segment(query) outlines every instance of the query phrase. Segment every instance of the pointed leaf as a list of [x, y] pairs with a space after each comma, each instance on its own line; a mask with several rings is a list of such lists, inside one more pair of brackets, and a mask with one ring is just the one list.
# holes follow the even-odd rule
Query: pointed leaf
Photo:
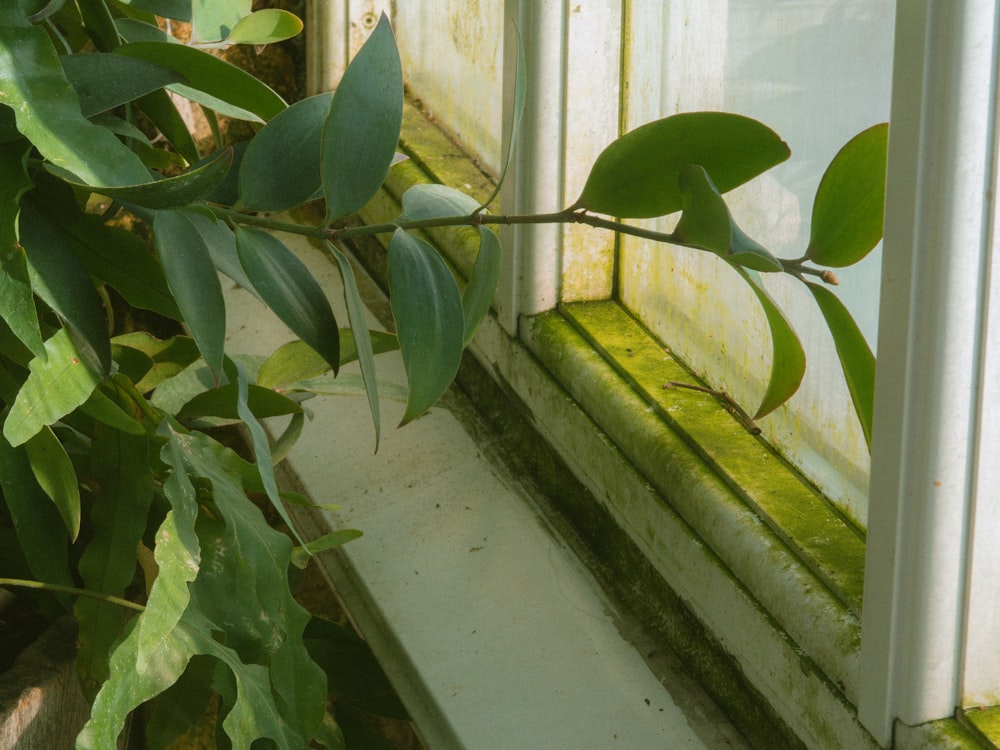
[[337, 263], [343, 283], [345, 303], [348, 309], [348, 314], [354, 346], [363, 379], [375, 430], [375, 450], [377, 451], [380, 442], [381, 426], [378, 387], [374, 359], [375, 350], [373, 346], [372, 334], [367, 327], [367, 310], [362, 299], [351, 263], [341, 250], [331, 243], [327, 242], [326, 247]]
[[189, 164], [193, 164], [199, 161], [199, 153], [192, 135], [176, 106], [166, 91], [160, 90], [146, 95], [138, 101], [138, 106], [166, 139]]
[[[231, 148], [218, 153], [214, 159], [196, 168], [175, 176], [151, 181], [147, 179], [143, 183], [113, 188], [102, 188], [101, 193], [109, 197], [147, 208], [159, 209], [182, 208], [209, 195], [226, 177], [232, 162], [233, 152]], [[85, 187], [67, 173], [57, 168], [50, 168], [51, 172], [70, 184]]]
[[[238, 389], [237, 384], [229, 384], [201, 393], [190, 401], [177, 413], [176, 418], [182, 422], [199, 417], [212, 417], [230, 419], [238, 419], [237, 401]], [[302, 407], [296, 402], [270, 389], [254, 385], [248, 385], [248, 407], [258, 419], [298, 413], [302, 413]]]
[[81, 516], [80, 495], [75, 469], [64, 447], [50, 427], [46, 426], [24, 443], [24, 445], [32, 470], [39, 485], [58, 510], [70, 535], [71, 541], [75, 541], [79, 533]]
[[806, 363], [804, 351], [797, 335], [785, 316], [766, 290], [755, 272], [735, 265], [733, 266], [748, 283], [754, 292], [764, 311], [771, 333], [773, 353], [770, 376], [766, 392], [753, 419], [765, 416], [783, 404], [797, 391], [805, 371]]
[[144, 11], [167, 18], [183, 21], [191, 21], [191, 12], [192, 0], [119, 0], [124, 4], [137, 10]]
[[262, 45], [280, 42], [298, 35], [303, 30], [303, 23], [297, 16], [287, 11], [272, 9], [266, 9], [257, 11], [240, 19], [226, 38], [227, 43]]
[[326, 224], [356, 212], [375, 195], [385, 178], [396, 152], [402, 122], [403, 86], [400, 60], [394, 37], [384, 13], [377, 26], [349, 66], [336, 90], [323, 134], [321, 161], [321, 173], [327, 204]]
[[29, 276], [33, 290], [77, 332], [82, 340], [79, 350], [102, 374], [110, 373], [111, 353], [103, 304], [85, 267], [74, 252], [66, 235], [40, 211], [30, 196], [22, 202], [20, 224], [21, 240], [26, 252]]
[[145, 332], [136, 332], [115, 337], [114, 342], [118, 345], [130, 348], [147, 355], [153, 364], [140, 381], [135, 383], [136, 390], [141, 393], [152, 390], [164, 381], [176, 375], [198, 360], [200, 354], [192, 338], [185, 336], [179, 336], [166, 340], [160, 340]]
[[70, 571], [68, 555], [69, 541], [66, 524], [59, 512], [39, 486], [33, 472], [24, 446], [12, 447], [4, 437], [0, 435], [0, 503], [5, 502], [26, 560], [33, 575], [39, 580], [69, 586], [75, 584]]
[[404, 194], [402, 200], [402, 212], [397, 221], [401, 222], [459, 216], [470, 216], [480, 208], [478, 201], [458, 190], [441, 184], [418, 184], [408, 189]]
[[31, 150], [30, 143], [16, 142], [0, 144], [0, 251], [0, 316], [18, 338], [35, 356], [44, 355], [44, 347], [30, 283], [26, 255], [19, 241], [18, 222], [20, 197], [33, 185], [27, 173], [25, 163]]
[[169, 85], [184, 82], [184, 77], [176, 72], [155, 64], [108, 53], [62, 55], [60, 61], [66, 74], [78, 97], [82, 114], [89, 117], [129, 102], [151, 92]]
[[227, 276], [239, 285], [259, 298], [259, 295], [243, 268], [240, 261], [236, 243], [235, 235], [228, 225], [205, 213], [192, 211], [188, 213], [188, 217], [208, 249], [217, 270]]
[[46, 358], [34, 358], [29, 365], [29, 375], [18, 394], [4, 424], [3, 433], [12, 446], [17, 446], [27, 441], [46, 425], [51, 425], [84, 403], [99, 383], [101, 377], [85, 363], [77, 351], [66, 328], [61, 328], [45, 342]]
[[308, 201], [321, 189], [320, 154], [323, 130], [333, 97], [332, 93], [324, 93], [297, 102], [277, 115], [250, 141], [240, 167], [239, 182], [239, 205], [254, 210], [278, 211], [290, 209]]
[[493, 191], [487, 200], [483, 202], [482, 207], [486, 208], [497, 198], [504, 184], [515, 151], [517, 138], [519, 133], [525, 107], [527, 87], [527, 69], [521, 35], [515, 23], [513, 27], [517, 45], [517, 51], [512, 99], [511, 124], [507, 139], [507, 153], [500, 176]]
[[876, 360], [861, 331], [845, 306], [837, 296], [822, 286], [808, 283], [808, 287], [819, 307], [833, 336], [835, 345], [855, 411], [862, 427], [866, 442], [871, 447]]
[[[264, 387], [280, 391], [294, 390], [295, 384], [303, 380], [320, 376], [331, 369], [328, 363], [303, 341], [291, 341], [281, 346], [262, 364], [258, 373], [257, 384]], [[392, 334], [379, 331], [368, 331], [373, 355], [399, 349], [398, 339]], [[339, 332], [340, 336], [340, 361], [341, 367], [359, 358], [352, 330], [341, 328]]]
[[159, 255], [168, 284], [198, 347], [216, 381], [220, 379], [226, 330], [226, 310], [220, 282], [209, 249], [194, 225], [190, 214], [184, 210], [158, 211], [153, 222], [154, 245]]
[[464, 319], [460, 293], [451, 272], [433, 247], [401, 230], [397, 230], [390, 241], [388, 275], [391, 303], [409, 388], [408, 404], [400, 426], [415, 419], [432, 406], [450, 385], [456, 374], [461, 360]]
[[236, 230], [237, 246], [241, 263], [256, 290], [264, 301], [293, 332], [326, 359], [336, 373], [340, 363], [338, 325], [324, 292], [302, 261], [274, 236], [263, 231], [238, 226]]
[[500, 239], [495, 232], [485, 227], [479, 227], [481, 242], [478, 256], [468, 285], [465, 290], [462, 300], [464, 316], [463, 346], [468, 345], [485, 316], [489, 311], [501, 275], [502, 249]]
[[688, 165], [681, 169], [679, 177], [683, 212], [673, 234], [679, 244], [711, 251], [735, 264], [763, 272], [779, 272], [783, 270], [781, 263], [771, 253], [745, 234], [732, 219], [727, 205], [705, 170], [700, 166]]
[[0, 4], [0, 101], [14, 110], [18, 130], [30, 139], [44, 158], [74, 174], [89, 185], [108, 186], [139, 183], [147, 180], [148, 172], [139, 159], [110, 132], [90, 122], [83, 116], [75, 93], [67, 78], [51, 41], [43, 28], [29, 24], [17, 3], [5, 2]]
[[[171, 90], [213, 108], [217, 108], [218, 100], [230, 105], [237, 111], [237, 115], [267, 121], [285, 108], [285, 102], [271, 89], [248, 73], [208, 53], [189, 46], [164, 42], [132, 42], [114, 50], [117, 54], [158, 64], [184, 75], [187, 80], [187, 84], [171, 86]], [[208, 100], [199, 96], [199, 92], [208, 96]]]
[[820, 265], [832, 267], [845, 267], [860, 261], [882, 240], [885, 201], [886, 167], [888, 136], [888, 125], [883, 123], [871, 127], [855, 136], [838, 153], [827, 169], [818, 188], [813, 207], [810, 242], [806, 254], [809, 259]]
[[625, 218], [647, 218], [673, 213], [682, 207], [678, 178], [681, 168], [691, 164], [703, 166], [720, 192], [728, 192], [788, 158], [790, 151], [778, 135], [761, 123], [743, 116], [719, 112], [700, 112], [679, 114], [646, 124], [620, 137], [605, 149], [596, 160], [580, 197], [574, 205], [595, 212]]

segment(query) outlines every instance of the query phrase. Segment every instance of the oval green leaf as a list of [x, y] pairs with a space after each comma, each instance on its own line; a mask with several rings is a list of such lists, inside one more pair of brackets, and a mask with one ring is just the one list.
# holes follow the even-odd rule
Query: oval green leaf
[[[212, 159], [199, 166], [176, 176], [152, 181], [147, 180], [139, 184], [110, 188], [102, 188], [101, 193], [109, 197], [147, 208], [156, 209], [182, 208], [203, 198], [211, 193], [225, 178], [232, 162], [233, 150], [230, 148], [220, 152]], [[81, 185], [71, 175], [58, 168], [50, 167], [49, 171], [70, 184]]]
[[236, 240], [240, 261], [250, 280], [262, 299], [293, 332], [326, 360], [335, 372], [339, 369], [340, 361], [338, 325], [325, 293], [302, 261], [274, 236], [260, 230], [236, 226]]
[[783, 404], [797, 391], [805, 372], [806, 362], [805, 354], [799, 338], [783, 313], [767, 292], [755, 272], [734, 265], [735, 270], [747, 281], [763, 308], [771, 333], [773, 355], [768, 387], [754, 418], [758, 419], [770, 413]]
[[[211, 417], [227, 419], [238, 419], [239, 415], [237, 403], [239, 392], [238, 384], [232, 383], [200, 393], [184, 405], [176, 415], [181, 421], [204, 417]], [[297, 403], [272, 389], [250, 384], [247, 393], [247, 407], [258, 419], [300, 413], [303, 408]]]
[[211, 254], [203, 238], [193, 223], [193, 217], [201, 215], [185, 210], [157, 211], [153, 223], [153, 240], [170, 289], [198, 347], [216, 383], [221, 379], [226, 329], [226, 310], [221, 286]]
[[177, 72], [153, 63], [109, 53], [61, 55], [60, 60], [68, 79], [76, 92], [83, 116], [90, 117], [139, 98], [144, 95], [169, 85], [184, 82], [185, 78]]
[[407, 405], [401, 426], [415, 419], [432, 406], [451, 384], [460, 365], [464, 327], [464, 316], [459, 289], [449, 269], [433, 247], [401, 230], [397, 230], [390, 241], [388, 272], [390, 299], [409, 387]]
[[303, 30], [303, 23], [297, 16], [287, 11], [275, 9], [264, 9], [252, 13], [240, 19], [233, 28], [226, 39], [227, 43], [262, 45], [280, 42], [298, 35]]
[[403, 222], [450, 217], [470, 216], [480, 208], [479, 202], [462, 192], [445, 185], [429, 183], [413, 185], [402, 195], [402, 212], [397, 221]]
[[[201, 50], [189, 46], [164, 42], [133, 42], [118, 48], [114, 53], [154, 63], [182, 74], [187, 80], [187, 84], [171, 86], [171, 90], [222, 112], [217, 103], [220, 101], [232, 106], [238, 112], [232, 116], [252, 117], [266, 122], [283, 110], [287, 106], [278, 94], [254, 77], [237, 67]], [[209, 98], [199, 96], [199, 92]]]
[[239, 179], [239, 202], [241, 207], [254, 210], [281, 211], [295, 207], [311, 199], [321, 189], [320, 158], [322, 137], [333, 94], [325, 93], [297, 102], [273, 118], [249, 143], [240, 166]]
[[732, 219], [727, 205], [704, 168], [694, 165], [686, 165], [679, 175], [682, 203], [682, 215], [673, 233], [678, 244], [710, 251], [740, 266], [763, 272], [780, 272], [783, 268], [775, 256], [743, 232]]
[[396, 153], [402, 122], [403, 84], [400, 60], [394, 37], [385, 14], [347, 69], [335, 93], [323, 134], [321, 161], [321, 176], [327, 203], [326, 224], [359, 210], [375, 195], [385, 178]]
[[720, 192], [725, 193], [789, 158], [790, 150], [776, 133], [758, 121], [740, 115], [718, 112], [697, 112], [679, 114], [643, 125], [615, 140], [597, 158], [575, 207], [622, 218], [647, 218], [669, 214], [682, 209], [682, 200], [679, 185], [679, 173], [687, 165], [695, 164], [705, 168]]
[[502, 262], [502, 248], [500, 240], [496, 233], [485, 227], [479, 227], [481, 242], [476, 262], [471, 277], [462, 297], [464, 316], [463, 346], [468, 345], [490, 308], [500, 278]]
[[841, 300], [827, 289], [817, 284], [806, 283], [821, 311], [833, 337], [836, 349], [856, 414], [861, 424], [866, 442], [870, 451], [872, 432], [876, 359], [858, 326]]
[[882, 239], [885, 199], [888, 124], [882, 122], [863, 131], [849, 141], [836, 155], [824, 174], [817, 191], [813, 207], [810, 242], [805, 256], [819, 265], [831, 267], [845, 267], [856, 263], [866, 256]]

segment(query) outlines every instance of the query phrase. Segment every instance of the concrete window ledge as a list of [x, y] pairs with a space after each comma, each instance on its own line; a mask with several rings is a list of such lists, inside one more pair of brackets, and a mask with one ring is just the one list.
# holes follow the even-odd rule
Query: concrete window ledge
[[[360, 394], [314, 399], [306, 404], [316, 414], [287, 462], [290, 478], [318, 503], [340, 505], [338, 512], [299, 513], [303, 532], [315, 536], [331, 528], [355, 527], [365, 536], [320, 558], [325, 571], [391, 678], [430, 748], [566, 748], [745, 748], [744, 741], [688, 675], [661, 652], [654, 672], [629, 640], [640, 640], [574, 552], [552, 530], [534, 502], [532, 484], [504, 466], [474, 410], [460, 395], [450, 394], [440, 406], [403, 430], [394, 430], [404, 406], [387, 398], [383, 403], [383, 439], [377, 455], [367, 402]], [[230, 352], [267, 354], [293, 337], [249, 295], [233, 289], [229, 293]], [[379, 374], [390, 397], [404, 381], [399, 357], [379, 356]], [[301, 254], [327, 289], [337, 290], [336, 270], [305, 244]]]

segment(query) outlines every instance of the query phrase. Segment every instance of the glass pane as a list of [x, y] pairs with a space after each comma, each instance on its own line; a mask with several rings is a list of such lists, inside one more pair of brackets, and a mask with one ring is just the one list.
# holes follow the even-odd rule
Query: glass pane
[[[823, 172], [840, 147], [861, 130], [889, 118], [894, 5], [890, 0], [634, 0], [627, 3], [625, 51], [624, 124], [626, 130], [658, 117], [685, 111], [724, 110], [754, 117], [776, 130], [792, 148], [792, 159], [726, 196], [737, 224], [781, 258], [801, 257], [807, 244], [813, 196]], [[619, 293], [624, 303], [679, 356], [714, 387], [727, 391], [752, 413], [764, 393], [771, 353], [768, 328], [755, 299], [731, 268], [702, 252], [624, 239], [619, 256]], [[849, 515], [863, 525], [867, 515], [868, 453], [844, 384], [830, 336], [808, 292], [795, 280], [765, 273], [765, 284], [789, 315], [805, 345], [809, 365], [802, 388], [787, 406], [760, 421], [764, 435], [826, 492]], [[837, 272], [842, 284], [835, 290], [855, 316], [874, 350], [880, 277], [880, 248], [859, 264]], [[676, 217], [649, 223], [660, 230], [671, 230]]]

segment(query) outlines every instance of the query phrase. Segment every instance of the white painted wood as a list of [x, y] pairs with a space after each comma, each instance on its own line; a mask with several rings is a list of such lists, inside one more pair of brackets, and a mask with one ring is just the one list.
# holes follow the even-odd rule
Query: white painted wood
[[998, 532], [996, 463], [999, 425], [995, 401], [998, 379], [996, 314], [1000, 283], [991, 271], [996, 239], [996, 74], [998, 61], [997, 6], [992, 0], [941, 3], [915, 0], [898, 5], [893, 91], [872, 479], [872, 494], [863, 625], [860, 717], [877, 738], [887, 743], [895, 718], [912, 725], [950, 715], [964, 702], [995, 701], [1000, 687], [1000, 636], [996, 631], [995, 608], [1000, 595], [996, 553]]
[[[782, 257], [801, 257], [808, 242], [813, 197], [824, 169], [842, 145], [866, 127], [888, 119], [893, 2], [889, 0], [801, 3], [750, 3], [727, 0], [629, 0], [628, 9], [624, 130], [656, 118], [680, 112], [719, 109], [751, 116], [774, 128], [792, 147], [792, 159], [726, 196], [736, 220], [747, 233]], [[621, 299], [696, 372], [753, 411], [764, 394], [771, 356], [769, 331], [756, 299], [732, 270], [706, 253], [623, 238], [619, 267]], [[765, 435], [853, 519], [863, 524], [867, 513], [868, 451], [847, 392], [830, 335], [809, 294], [795, 281], [766, 273], [765, 284], [794, 323], [806, 349], [809, 367], [800, 391], [787, 405], [759, 423]], [[847, 303], [874, 347], [878, 297], [878, 250], [855, 268], [837, 272], [843, 283], [835, 291]], [[675, 217], [650, 224], [665, 231], [674, 227]]]

